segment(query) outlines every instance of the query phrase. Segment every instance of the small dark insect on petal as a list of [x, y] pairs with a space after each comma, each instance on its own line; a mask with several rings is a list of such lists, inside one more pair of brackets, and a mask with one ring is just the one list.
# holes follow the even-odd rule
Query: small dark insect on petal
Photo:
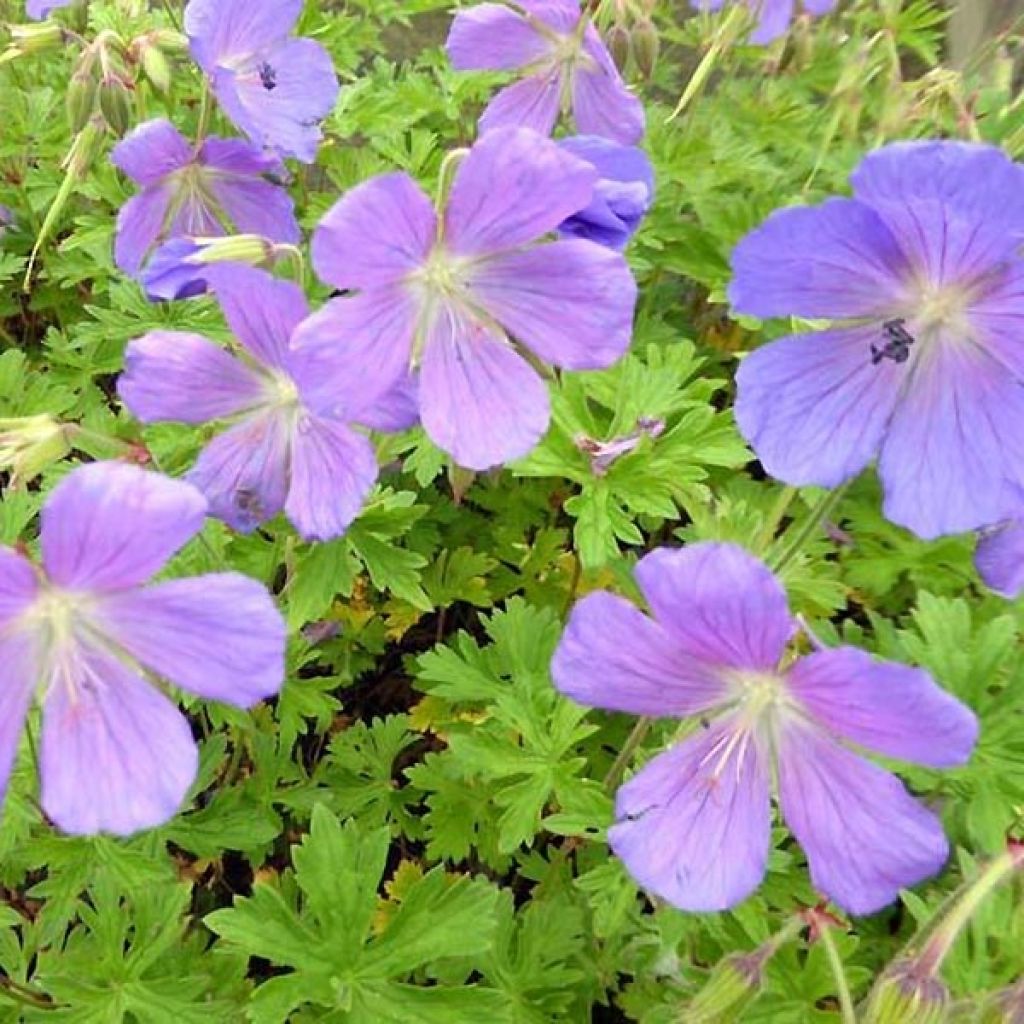
[[275, 89], [277, 85], [275, 69], [267, 62], [262, 62], [259, 68], [259, 75], [262, 86], [268, 91]]
[[906, 329], [904, 319], [898, 318], [887, 321], [883, 324], [883, 329], [886, 339], [885, 345], [878, 347], [873, 342], [870, 346], [872, 365], [879, 365], [885, 358], [897, 363], [906, 363], [910, 356], [910, 347], [914, 344], [916, 339]]

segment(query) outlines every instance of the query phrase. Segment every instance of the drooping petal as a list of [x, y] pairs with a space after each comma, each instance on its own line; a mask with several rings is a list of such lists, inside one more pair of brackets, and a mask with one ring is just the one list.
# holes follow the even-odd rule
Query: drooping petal
[[42, 510], [40, 531], [43, 565], [50, 580], [60, 586], [74, 589], [99, 591], [131, 587], [144, 582], [162, 568], [169, 558], [202, 529], [208, 504], [196, 488], [186, 483], [124, 463], [101, 462], [77, 467], [52, 490]]
[[581, 239], [567, 239], [497, 255], [477, 263], [467, 282], [476, 299], [509, 333], [547, 362], [555, 366], [576, 370], [606, 368], [624, 355], [631, 341], [637, 285], [622, 254]]
[[542, 437], [551, 418], [548, 390], [533, 368], [506, 343], [498, 339], [460, 310], [448, 307], [438, 310], [423, 352], [420, 380], [421, 421], [430, 439], [464, 468], [483, 470], [526, 455]]
[[1014, 599], [1024, 592], [1024, 519], [1015, 518], [985, 532], [979, 539], [975, 554], [975, 564], [978, 572], [987, 587], [1007, 598]]
[[112, 833], [123, 836], [164, 823], [176, 814], [197, 773], [198, 755], [188, 722], [171, 702], [112, 655], [97, 648], [78, 647], [72, 668], [52, 681], [44, 704], [40, 754], [41, 802], [44, 810], [62, 831], [72, 834]]
[[181, 236], [160, 244], [138, 277], [148, 300], [152, 302], [183, 300], [205, 294], [208, 289], [207, 272], [210, 265], [196, 260], [202, 252], [202, 246], [192, 238]]
[[935, 284], [968, 282], [994, 268], [1017, 251], [1024, 236], [1024, 170], [996, 146], [947, 140], [892, 143], [868, 155], [850, 177], [856, 198], [874, 208], [896, 236], [917, 269]]
[[207, 280], [235, 337], [255, 359], [266, 366], [286, 373], [289, 363], [291, 338], [295, 329], [308, 315], [309, 309], [302, 289], [293, 282], [280, 279], [260, 269], [235, 263], [212, 265], [207, 271]]
[[341, 423], [305, 414], [298, 422], [293, 439], [290, 483], [285, 510], [287, 516], [303, 539], [325, 541], [342, 535], [362, 509], [377, 477], [378, 467], [374, 450], [368, 439]]
[[209, 514], [222, 520], [239, 532], [249, 532], [276, 515], [284, 508], [287, 495], [288, 465], [291, 436], [291, 417], [289, 413], [272, 409], [248, 417], [211, 441], [203, 450], [187, 479], [205, 495], [209, 502]]
[[897, 241], [880, 216], [863, 202], [836, 197], [814, 207], [794, 207], [775, 211], [765, 222], [741, 240], [732, 253], [733, 279], [728, 292], [731, 304], [738, 312], [763, 318], [792, 315], [813, 318], [837, 318], [883, 316], [907, 302], [910, 267]]
[[479, 122], [479, 131], [481, 135], [501, 129], [520, 128], [531, 130], [542, 136], [551, 135], [558, 117], [561, 104], [561, 70], [556, 66], [528, 76], [517, 82], [498, 91], [484, 109]]
[[430, 199], [409, 175], [402, 173], [379, 175], [351, 189], [321, 219], [312, 239], [312, 258], [315, 271], [321, 280], [343, 289], [379, 288], [396, 282], [422, 266], [435, 242], [437, 231], [436, 216]]
[[317, 414], [333, 415], [340, 419], [361, 422], [360, 415], [408, 377], [419, 305], [410, 292], [397, 288], [384, 288], [332, 300], [304, 321], [295, 331], [290, 365], [291, 373], [298, 384], [304, 405]]
[[818, 721], [832, 733], [884, 755], [936, 767], [947, 767], [965, 763], [970, 758], [978, 736], [978, 722], [972, 711], [937, 685], [930, 675], [923, 670], [876, 659], [853, 647], [840, 647], [810, 654], [796, 662], [787, 674], [788, 687]]
[[769, 474], [792, 485], [836, 486], [861, 471], [878, 452], [911, 367], [885, 358], [873, 365], [871, 346], [884, 347], [884, 333], [875, 325], [789, 336], [761, 347], [742, 361], [737, 376], [736, 420], [740, 430]]
[[581, 209], [590, 201], [598, 175], [593, 167], [560, 148], [556, 143], [524, 128], [502, 128], [489, 132], [475, 144], [459, 166], [453, 185], [445, 217], [445, 236], [447, 247], [457, 255], [482, 255], [523, 245], [555, 229], [567, 217]]
[[199, 158], [206, 168], [204, 180], [218, 203], [231, 220], [237, 232], [257, 234], [278, 243], [297, 244], [301, 239], [301, 231], [295, 217], [293, 200], [285, 188], [268, 180], [267, 175], [283, 182], [286, 174], [284, 166], [276, 156], [260, 150], [238, 139], [209, 138], [203, 145]]
[[726, 721], [711, 726], [652, 760], [619, 790], [616, 801], [617, 823], [608, 832], [610, 846], [640, 885], [678, 908], [693, 912], [725, 910], [738, 904], [755, 890], [765, 874], [769, 845], [771, 820], [768, 766], [756, 740], [735, 734], [733, 723]]
[[192, 54], [200, 65], [210, 74], [216, 65], [232, 58], [248, 56], [269, 46], [289, 35], [301, 14], [303, 0], [190, 0], [185, 10], [184, 29], [190, 40]]
[[141, 186], [157, 185], [171, 173], [184, 167], [193, 161], [194, 155], [193, 147], [170, 121], [164, 118], [156, 118], [139, 125], [113, 147], [110, 156], [111, 163]]
[[705, 665], [686, 654], [672, 634], [625, 599], [606, 592], [594, 592], [583, 598], [574, 608], [551, 664], [552, 678], [557, 689], [582, 705], [639, 715], [685, 717], [708, 710], [728, 697], [725, 682]]
[[125, 351], [124, 369], [117, 383], [118, 394], [131, 413], [142, 422], [172, 421], [197, 424], [239, 413], [266, 400], [266, 384], [256, 372], [209, 340], [199, 335], [172, 331], [153, 331], [130, 342]]
[[487, 2], [456, 12], [446, 44], [446, 50], [452, 67], [457, 70], [514, 70], [540, 60], [551, 51], [551, 43], [521, 15], [503, 4]]
[[167, 581], [128, 592], [109, 595], [96, 604], [92, 618], [105, 634], [152, 672], [182, 688], [203, 697], [245, 707], [277, 693], [283, 683], [286, 628], [282, 617], [266, 588], [251, 578], [233, 572]]
[[232, 71], [219, 66], [212, 76], [213, 89], [224, 112], [256, 145], [269, 147], [307, 163], [313, 163], [322, 137], [320, 123], [333, 111], [339, 92], [339, 85], [330, 56], [320, 44], [310, 38], [286, 39], [265, 51], [241, 68]]
[[760, 4], [751, 5], [759, 15], [758, 25], [748, 41], [755, 45], [766, 45], [783, 36], [789, 27], [793, 17], [795, 4], [794, 0], [761, 0]]
[[644, 108], [640, 100], [627, 88], [603, 42], [593, 26], [588, 26], [583, 50], [589, 58], [589, 62], [578, 66], [572, 80], [572, 107], [577, 130], [582, 133], [602, 136], [626, 145], [636, 144], [643, 137], [646, 125]]
[[688, 656], [708, 664], [760, 671], [774, 671], [794, 630], [785, 591], [775, 576], [761, 561], [736, 544], [703, 542], [676, 549], [658, 548], [640, 560], [635, 571], [637, 581], [658, 622]]
[[913, 376], [891, 420], [880, 457], [879, 469], [885, 492], [885, 516], [926, 539], [995, 524], [1018, 513], [1020, 492], [1024, 487], [1024, 388], [1003, 366], [981, 349], [962, 338], [940, 336], [928, 340], [915, 362]]
[[806, 853], [813, 884], [849, 914], [871, 914], [897, 899], [900, 889], [912, 886], [940, 871], [948, 856], [948, 844], [939, 819], [911, 796], [896, 777], [839, 746], [815, 728], [792, 724], [781, 737], [779, 755], [779, 786], [784, 819]]
[[166, 226], [172, 199], [170, 185], [161, 185], [147, 188], [127, 201], [119, 211], [117, 217], [114, 253], [116, 266], [128, 275], [137, 276], [146, 258], [161, 236]]

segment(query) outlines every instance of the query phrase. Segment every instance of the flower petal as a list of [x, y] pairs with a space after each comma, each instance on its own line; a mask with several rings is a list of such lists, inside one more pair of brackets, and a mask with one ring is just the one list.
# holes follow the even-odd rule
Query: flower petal
[[468, 469], [483, 470], [526, 455], [546, 432], [550, 418], [549, 396], [545, 384], [529, 364], [510, 347], [458, 309], [439, 309], [423, 352], [420, 380], [421, 419], [428, 436], [460, 465]]
[[120, 209], [117, 216], [114, 252], [116, 266], [128, 275], [137, 276], [147, 256], [163, 233], [170, 208], [172, 195], [168, 185], [145, 188], [142, 192], [128, 200]]
[[608, 831], [610, 846], [639, 884], [678, 908], [693, 912], [725, 910], [738, 904], [756, 889], [765, 873], [769, 848], [771, 819], [768, 766], [755, 741], [735, 736], [730, 722], [713, 725], [655, 758], [619, 790], [615, 806], [619, 822]]
[[346, 406], [347, 419], [375, 431], [386, 433], [397, 433], [411, 428], [419, 423], [419, 387], [418, 376], [407, 374], [388, 390], [370, 402], [360, 402], [354, 397], [352, 402]]
[[975, 554], [976, 569], [987, 587], [1007, 598], [1014, 599], [1024, 592], [1024, 519], [1017, 518], [1006, 522], [983, 534], [979, 540]]
[[486, 2], [456, 13], [446, 44], [446, 50], [452, 67], [458, 71], [479, 70], [513, 70], [535, 62], [551, 52], [551, 43], [521, 15], [503, 4]]
[[1024, 170], [996, 146], [945, 140], [892, 143], [867, 155], [850, 178], [856, 197], [876, 210], [902, 244], [916, 268], [934, 283], [956, 282], [961, 284], [988, 272], [1017, 251], [1024, 236]]
[[578, 67], [572, 81], [572, 102], [574, 118], [578, 132], [606, 137], [626, 145], [637, 143], [643, 137], [646, 125], [644, 108], [640, 100], [627, 88], [597, 31], [590, 25], [586, 33], [584, 48], [593, 63], [592, 67]]
[[885, 490], [885, 516], [926, 539], [995, 524], [1016, 514], [1020, 507], [1019, 492], [1024, 486], [1024, 389], [1003, 365], [969, 342], [955, 337], [934, 337], [923, 346], [913, 362], [914, 374], [891, 420], [879, 460], [879, 470]]
[[178, 811], [196, 775], [199, 758], [189, 725], [176, 706], [111, 654], [91, 648], [80, 648], [69, 675], [53, 680], [44, 704], [40, 759], [42, 809], [65, 832], [75, 834], [111, 833], [123, 836], [167, 822]]
[[285, 512], [303, 539], [324, 541], [340, 536], [360, 513], [377, 477], [378, 469], [375, 452], [368, 439], [340, 423], [308, 415], [300, 419], [295, 431], [292, 448], [291, 476]]
[[528, 76], [517, 82], [498, 91], [487, 105], [480, 118], [479, 131], [481, 135], [500, 129], [517, 128], [529, 129], [543, 136], [549, 136], [552, 132], [559, 115], [561, 100], [561, 71], [556, 66]]
[[1024, 380], [1024, 261], [1014, 260], [993, 277], [987, 288], [973, 301], [967, 312], [968, 325], [978, 343], [1020, 380]]
[[970, 758], [978, 736], [978, 720], [968, 708], [937, 685], [927, 671], [877, 659], [853, 647], [842, 647], [814, 653], [797, 661], [787, 675], [788, 688], [829, 732], [884, 755], [935, 767], [946, 767], [963, 764]]
[[265, 383], [256, 372], [205, 337], [182, 332], [157, 330], [130, 342], [125, 350], [124, 369], [117, 383], [118, 394], [132, 414], [144, 423], [167, 421], [197, 424], [236, 414], [253, 407], [266, 399]]
[[137, 183], [144, 186], [158, 184], [168, 175], [190, 164], [194, 158], [193, 147], [170, 121], [164, 118], [158, 118], [141, 123], [113, 147], [110, 156], [111, 163]]
[[232, 58], [248, 56], [288, 36], [297, 22], [302, 10], [302, 0], [190, 0], [185, 10], [184, 29], [190, 39], [192, 55], [209, 74], [216, 65]]
[[769, 474], [789, 484], [834, 487], [860, 472], [878, 452], [909, 373], [909, 364], [884, 359], [873, 366], [871, 345], [884, 346], [884, 335], [875, 325], [791, 336], [767, 344], [742, 360], [737, 376], [736, 420], [741, 432]]
[[42, 510], [40, 531], [43, 565], [50, 580], [60, 586], [83, 590], [108, 590], [130, 587], [145, 581], [162, 568], [169, 558], [202, 529], [208, 504], [198, 490], [186, 483], [124, 463], [100, 462], [74, 468], [51, 492]]
[[659, 548], [642, 558], [634, 571], [638, 583], [656, 619], [686, 655], [710, 665], [761, 671], [774, 671], [795, 628], [784, 589], [772, 572], [748, 551], [734, 544], [705, 542], [675, 549]]
[[756, 45], [766, 45], [783, 36], [789, 27], [793, 17], [795, 5], [794, 0], [764, 0], [758, 5], [751, 5], [759, 15], [759, 21], [755, 31], [750, 35], [749, 43]]
[[95, 606], [94, 618], [100, 629], [150, 671], [199, 696], [246, 708], [278, 692], [284, 682], [286, 629], [282, 616], [264, 585], [243, 575], [231, 572], [174, 580], [106, 597]]
[[272, 410], [250, 416], [211, 441], [203, 450], [186, 478], [208, 498], [210, 515], [222, 520], [239, 532], [250, 532], [279, 513], [284, 507], [287, 495], [289, 450], [291, 441], [290, 417], [285, 413]]
[[318, 278], [339, 288], [377, 288], [395, 282], [422, 266], [436, 240], [437, 222], [431, 201], [414, 180], [403, 172], [377, 176], [351, 189], [321, 219], [312, 239], [312, 259]]
[[294, 283], [276, 278], [265, 271], [244, 265], [226, 263], [209, 267], [206, 276], [211, 290], [215, 293], [225, 318], [235, 337], [256, 360], [269, 367], [286, 372], [289, 363], [291, 338], [295, 329], [308, 315], [309, 309], [302, 289]]
[[[28, 711], [40, 677], [43, 661], [39, 635], [25, 629], [0, 630], [0, 802], [5, 793], [16, 758]], [[0, 608], [4, 602], [5, 580], [0, 576]]]
[[190, 238], [181, 236], [162, 243], [152, 255], [139, 277], [147, 298], [151, 302], [183, 300], [205, 294], [208, 288], [207, 274], [210, 264], [196, 263], [196, 258], [202, 251], [202, 247]]
[[552, 678], [557, 689], [577, 702], [587, 706], [653, 717], [665, 716], [684, 717], [709, 710], [728, 696], [725, 682], [702, 663], [685, 654], [674, 637], [659, 624], [623, 598], [601, 591], [587, 595], [574, 607], [551, 664]]
[[839, 746], [813, 727], [792, 725], [781, 737], [779, 755], [779, 780], [782, 809], [787, 824], [806, 852], [813, 884], [849, 914], [871, 914], [897, 899], [900, 889], [912, 886], [940, 871], [948, 855], [948, 844], [939, 819], [909, 794], [901, 782], [894, 776]]
[[524, 128], [500, 128], [485, 134], [472, 148], [460, 165], [454, 181], [445, 217], [445, 239], [450, 250], [459, 255], [480, 255], [520, 246], [556, 229], [563, 220], [589, 204], [598, 176], [593, 167], [560, 148], [556, 143]]
[[739, 242], [732, 254], [733, 279], [729, 289], [729, 301], [739, 313], [761, 317], [791, 316], [834, 318], [881, 316], [908, 303], [909, 264], [892, 233], [876, 212], [862, 202], [836, 198], [813, 207], [793, 207], [777, 211]]
[[36, 573], [30, 562], [11, 548], [0, 545], [0, 633], [14, 619], [21, 615], [38, 594], [38, 581]]
[[384, 288], [330, 301], [298, 327], [293, 337], [290, 370], [299, 387], [303, 402], [313, 412], [359, 422], [360, 415], [407, 379], [419, 306], [410, 293], [399, 288]]
[[[236, 70], [217, 67], [212, 76], [213, 89], [224, 112], [257, 145], [269, 147], [307, 163], [313, 163], [322, 135], [319, 125], [333, 110], [339, 94], [339, 85], [330, 56], [320, 44], [309, 38], [286, 39], [270, 49], [261, 52], [247, 65]], [[274, 85], [269, 88], [264, 79], [269, 74]]]
[[567, 239], [521, 250], [503, 253], [477, 263], [467, 283], [477, 300], [512, 335], [547, 362], [555, 366], [576, 370], [606, 368], [624, 355], [632, 339], [633, 318], [637, 288], [629, 267], [622, 254], [581, 239]]

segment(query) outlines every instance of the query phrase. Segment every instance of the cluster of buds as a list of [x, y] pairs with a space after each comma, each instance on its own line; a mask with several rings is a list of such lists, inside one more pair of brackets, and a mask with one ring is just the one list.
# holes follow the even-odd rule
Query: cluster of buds
[[608, 47], [617, 65], [625, 72], [631, 63], [645, 79], [651, 78], [655, 69], [660, 49], [659, 35], [652, 16], [656, 0], [611, 0], [611, 22], [605, 34]]

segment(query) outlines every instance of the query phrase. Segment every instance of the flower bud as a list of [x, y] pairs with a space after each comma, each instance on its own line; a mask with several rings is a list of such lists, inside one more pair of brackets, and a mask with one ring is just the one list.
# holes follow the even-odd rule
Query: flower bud
[[42, 414], [36, 416], [0, 419], [0, 468], [11, 473], [10, 486], [14, 488], [33, 479], [50, 465], [63, 459], [71, 450], [68, 438], [68, 428], [49, 415]]
[[75, 138], [65, 162], [69, 178], [80, 181], [87, 175], [101, 149], [106, 130], [104, 120], [100, 115], [94, 115], [87, 122]]
[[99, 107], [105, 121], [112, 131], [119, 136], [123, 135], [131, 128], [134, 118], [133, 101], [134, 89], [129, 83], [115, 75], [109, 73], [104, 75], [99, 84], [98, 92], [99, 98]]
[[950, 1012], [950, 996], [947, 988], [939, 978], [924, 970], [914, 960], [903, 960], [891, 965], [879, 980], [871, 994], [863, 1024], [941, 1024], [948, 1020]]
[[631, 39], [630, 32], [622, 24], [616, 23], [607, 31], [606, 43], [616, 65], [622, 72], [626, 69], [631, 53]]
[[7, 50], [0, 54], [0, 64], [6, 63], [19, 57], [58, 49], [64, 44], [65, 36], [64, 30], [57, 22], [47, 21], [34, 24], [14, 24], [9, 27], [11, 42]]
[[644, 78], [649, 79], [653, 76], [660, 51], [660, 39], [655, 25], [648, 17], [634, 25], [631, 34], [632, 49], [637, 66]]
[[140, 49], [140, 62], [146, 77], [158, 92], [165, 94], [170, 91], [171, 81], [171, 68], [169, 60], [162, 50], [152, 45], [143, 45]]
[[688, 1005], [681, 1019], [690, 1024], [724, 1024], [741, 1019], [740, 1014], [760, 993], [763, 981], [763, 969], [766, 957], [762, 950], [747, 954], [732, 954], [716, 964], [703, 987]]
[[95, 55], [91, 49], [84, 53], [75, 68], [70, 80], [66, 97], [66, 108], [71, 129], [74, 134], [80, 132], [94, 112], [96, 107], [98, 84], [95, 74]]
[[181, 33], [173, 30], [164, 28], [154, 30], [148, 34], [155, 46], [168, 55], [182, 55], [188, 52], [189, 45], [188, 37]]

